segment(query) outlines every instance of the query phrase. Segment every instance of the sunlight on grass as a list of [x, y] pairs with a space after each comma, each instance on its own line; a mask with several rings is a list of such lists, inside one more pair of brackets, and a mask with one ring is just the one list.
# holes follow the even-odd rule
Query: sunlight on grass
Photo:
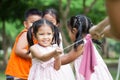
[[0, 80], [6, 80], [6, 78], [4, 72], [0, 72]]

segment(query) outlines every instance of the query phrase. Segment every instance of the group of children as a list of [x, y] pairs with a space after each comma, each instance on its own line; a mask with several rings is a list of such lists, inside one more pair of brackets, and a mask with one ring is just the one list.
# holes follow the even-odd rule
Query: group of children
[[[32, 9], [28, 10], [25, 14], [25, 19], [24, 24], [25, 28], [17, 37], [13, 48], [10, 57], [6, 70], [5, 75], [6, 73], [6, 79], [9, 80], [60, 80], [113, 80], [111, 75], [107, 68], [106, 64], [104, 62], [100, 56], [92, 42], [91, 35], [89, 34], [89, 30], [93, 25], [90, 19], [87, 17], [83, 15], [72, 16], [68, 22], [69, 35], [72, 41], [75, 42], [74, 46], [71, 51], [66, 54], [64, 54], [62, 43], [62, 36], [58, 28], [60, 23], [60, 21], [56, 10], [52, 8], [49, 8], [42, 12], [36, 9]], [[73, 71], [69, 63], [71, 62], [74, 61], [75, 73], [75, 77]]]

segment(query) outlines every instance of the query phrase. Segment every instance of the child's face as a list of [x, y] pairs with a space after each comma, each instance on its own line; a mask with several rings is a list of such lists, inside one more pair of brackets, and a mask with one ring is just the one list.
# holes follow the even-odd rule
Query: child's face
[[56, 17], [53, 15], [49, 14], [45, 14], [43, 18], [44, 18], [51, 22], [55, 25], [57, 26], [57, 24]]
[[76, 40], [76, 36], [77, 30], [76, 29], [70, 30], [71, 29], [68, 30], [70, 38], [73, 42]]
[[75, 40], [74, 37], [73, 33], [69, 30], [69, 35], [71, 40], [74, 41]]
[[29, 29], [29, 27], [31, 27], [33, 23], [34, 22], [41, 19], [42, 17], [38, 15], [31, 15], [26, 19], [28, 20], [24, 21], [24, 24], [25, 28]]
[[37, 39], [39, 44], [44, 47], [50, 46], [52, 42], [53, 34], [51, 27], [49, 27], [49, 26], [45, 24], [41, 26], [38, 30], [37, 34], [36, 35], [36, 39]]

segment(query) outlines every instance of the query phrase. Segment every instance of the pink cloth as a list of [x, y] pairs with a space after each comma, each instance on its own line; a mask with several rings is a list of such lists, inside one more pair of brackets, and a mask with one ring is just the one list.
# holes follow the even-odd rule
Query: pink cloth
[[97, 63], [94, 50], [93, 48], [93, 44], [91, 39], [91, 35], [89, 34], [85, 37], [86, 41], [84, 49], [83, 56], [80, 66], [79, 71], [80, 75], [81, 74], [84, 76], [85, 80], [90, 80], [90, 77], [91, 75], [94, 71], [94, 67], [95, 67]]

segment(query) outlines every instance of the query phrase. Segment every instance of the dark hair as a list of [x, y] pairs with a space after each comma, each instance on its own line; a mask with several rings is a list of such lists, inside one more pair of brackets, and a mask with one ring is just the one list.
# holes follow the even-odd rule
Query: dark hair
[[32, 30], [33, 28], [33, 33], [35, 36], [36, 38], [36, 33], [37, 33], [39, 28], [43, 25], [46, 24], [51, 27], [52, 31], [54, 32], [53, 43], [58, 44], [59, 47], [60, 42], [59, 35], [59, 31], [55, 31], [59, 29], [54, 25], [53, 24], [53, 23], [45, 19], [40, 19], [42, 20], [35, 21], [32, 26], [28, 29], [27, 35], [27, 39], [28, 39], [29, 46], [32, 46], [34, 44], [33, 39]]
[[43, 14], [42, 11], [39, 10], [35, 8], [30, 8], [32, 9], [27, 10], [24, 15], [25, 20], [27, 20], [28, 17], [32, 15], [37, 15], [42, 17]]
[[[82, 43], [83, 43], [83, 42], [82, 37], [83, 38], [82, 34], [85, 33], [83, 34], [88, 34], [89, 33], [89, 29], [93, 26], [92, 20], [91, 22], [90, 18], [86, 17], [88, 16], [82, 15], [78, 15], [76, 16], [72, 16], [68, 22], [68, 26], [71, 31], [72, 31], [73, 28], [76, 28], [78, 30], [76, 36], [76, 40], [74, 42], [81, 40], [82, 40], [82, 41], [79, 42], [74, 45], [74, 49], [75, 48]], [[98, 42], [96, 40], [93, 41]]]
[[61, 23], [60, 22], [59, 17], [57, 11], [53, 8], [49, 8], [43, 11], [43, 18], [46, 14], [50, 14], [50, 15], [55, 17], [56, 19], [57, 24]]

